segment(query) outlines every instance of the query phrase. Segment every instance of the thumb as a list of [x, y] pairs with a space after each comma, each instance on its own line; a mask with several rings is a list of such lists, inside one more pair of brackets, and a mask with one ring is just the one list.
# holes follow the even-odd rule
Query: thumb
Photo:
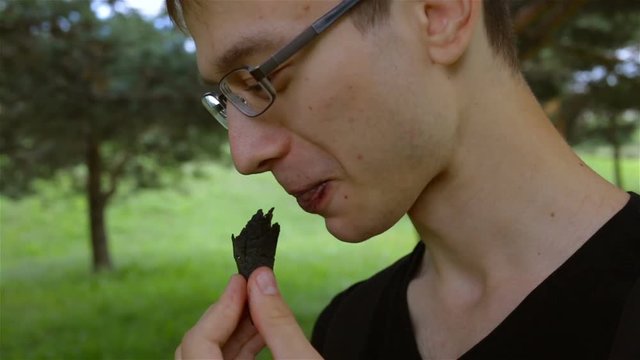
[[248, 281], [248, 287], [249, 305], [252, 319], [257, 329], [265, 341], [275, 359], [292, 358], [304, 359], [321, 358], [306, 338], [289, 307], [284, 301], [278, 289], [273, 272], [267, 267], [261, 267], [252, 273]]

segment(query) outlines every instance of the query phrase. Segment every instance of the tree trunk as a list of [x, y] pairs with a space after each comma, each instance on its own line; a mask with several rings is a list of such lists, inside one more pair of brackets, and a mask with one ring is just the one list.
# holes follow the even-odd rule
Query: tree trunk
[[89, 209], [91, 244], [93, 259], [93, 269], [95, 272], [112, 269], [112, 264], [108, 248], [108, 240], [106, 232], [105, 219], [105, 211], [107, 199], [102, 190], [102, 161], [100, 151], [100, 143], [93, 134], [89, 134], [87, 138], [86, 159], [86, 163], [88, 171], [87, 184], [87, 193]]
[[606, 129], [606, 137], [613, 149], [614, 182], [619, 188], [623, 188], [621, 173], [620, 162], [621, 142], [619, 139], [619, 133], [618, 114], [607, 113], [606, 118], [608, 122]]
[[621, 147], [619, 143], [616, 142], [612, 144], [613, 146], [613, 153], [614, 177], [615, 183], [619, 188], [623, 188], [624, 184], [623, 184], [621, 167], [620, 160], [620, 155]]

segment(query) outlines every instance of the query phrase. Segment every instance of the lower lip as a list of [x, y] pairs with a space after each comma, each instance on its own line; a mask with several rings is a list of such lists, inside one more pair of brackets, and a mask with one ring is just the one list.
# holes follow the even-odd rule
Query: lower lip
[[315, 187], [303, 193], [296, 197], [298, 203], [301, 208], [305, 211], [314, 214], [318, 214], [321, 210], [321, 208], [327, 196], [329, 184], [328, 182], [323, 182]]

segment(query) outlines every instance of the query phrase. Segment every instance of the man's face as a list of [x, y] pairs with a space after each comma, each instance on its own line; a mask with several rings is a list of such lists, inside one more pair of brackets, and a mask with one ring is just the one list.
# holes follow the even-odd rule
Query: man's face
[[[277, 93], [276, 101], [269, 110], [257, 118], [247, 118], [231, 105], [227, 108], [231, 154], [238, 172], [248, 174], [270, 171], [287, 192], [295, 196], [303, 210], [323, 216], [329, 231], [338, 238], [347, 241], [361, 241], [385, 231], [407, 213], [428, 184], [444, 167], [455, 130], [444, 114], [448, 106], [442, 89], [435, 87], [421, 49], [413, 44], [417, 39], [405, 25], [398, 25], [393, 12], [389, 24], [362, 35], [348, 18], [342, 19], [273, 73], [272, 82]], [[198, 66], [204, 79], [216, 81], [234, 66], [260, 64], [338, 2], [336, 1], [206, 1], [186, 11], [187, 23], [196, 43]], [[238, 44], [257, 43], [262, 45], [250, 52], [236, 52], [231, 68], [219, 68], [220, 57]]]

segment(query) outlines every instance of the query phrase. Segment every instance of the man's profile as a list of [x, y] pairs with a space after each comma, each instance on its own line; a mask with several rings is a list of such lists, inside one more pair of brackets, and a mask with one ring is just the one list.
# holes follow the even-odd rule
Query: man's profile
[[[428, 358], [432, 359], [623, 358], [640, 351], [631, 338], [638, 333], [638, 323], [630, 320], [638, 309], [640, 266], [640, 196], [616, 188], [588, 168], [573, 152], [552, 125], [520, 74], [506, 0], [447, 0], [239, 1], [167, 0], [169, 11], [176, 22], [183, 24], [196, 43], [198, 70], [212, 89], [202, 99], [207, 111], [228, 130], [232, 159], [241, 174], [271, 172], [285, 191], [294, 196], [303, 210], [324, 217], [328, 231], [342, 241], [361, 242], [387, 230], [407, 213], [421, 239], [413, 252], [381, 272], [339, 294], [320, 315], [309, 343], [280, 295], [271, 270], [259, 268], [247, 281], [235, 275], [219, 300], [187, 334], [176, 352], [176, 358], [211, 357], [253, 357], [265, 344], [276, 358]], [[241, 315], [247, 302], [251, 318]]]

